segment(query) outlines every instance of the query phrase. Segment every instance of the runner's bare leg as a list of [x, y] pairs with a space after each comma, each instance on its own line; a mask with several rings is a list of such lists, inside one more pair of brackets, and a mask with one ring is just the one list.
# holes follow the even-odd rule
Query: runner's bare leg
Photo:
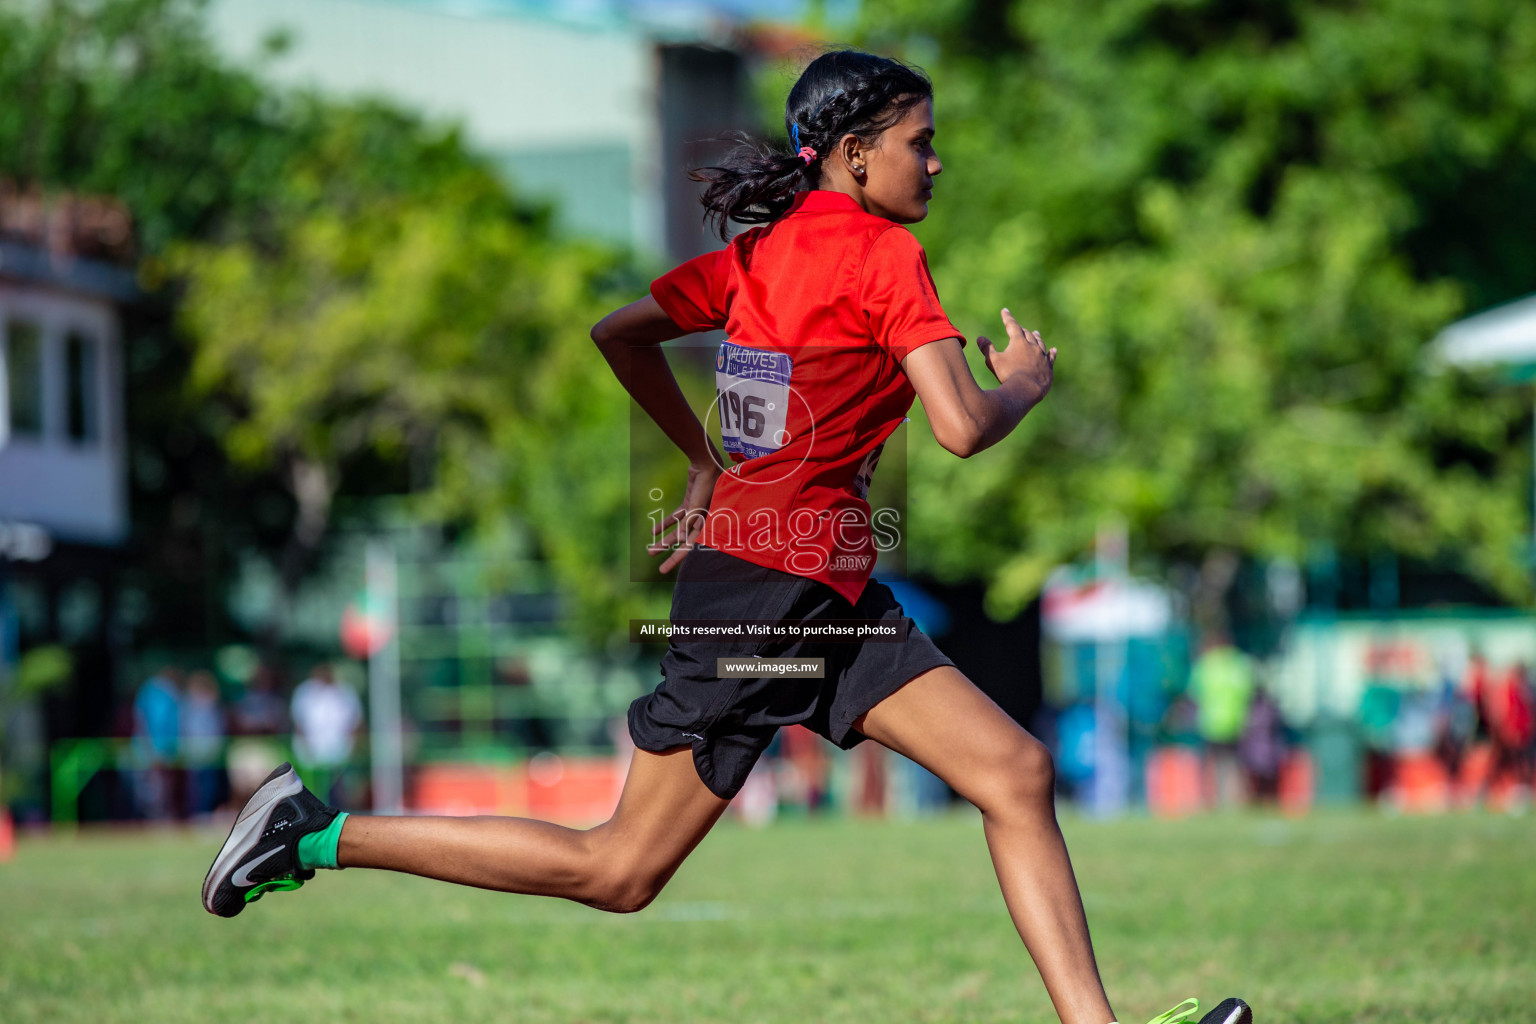
[[1055, 814], [1053, 768], [1050, 753], [954, 667], [941, 666], [916, 677], [854, 722], [856, 730], [932, 771], [981, 810], [987, 842], [1009, 913], [1040, 973], [1063, 1024], [1107, 1024], [1115, 1019], [1098, 973], [1081, 898]]
[[689, 748], [681, 747], [659, 754], [636, 749], [616, 812], [609, 821], [584, 831], [533, 819], [489, 816], [472, 817], [350, 816], [343, 827], [338, 848], [339, 866], [381, 868], [493, 890], [560, 897], [605, 910], [631, 913], [649, 903], [718, 819], [729, 802], [713, 794], [700, 779]]

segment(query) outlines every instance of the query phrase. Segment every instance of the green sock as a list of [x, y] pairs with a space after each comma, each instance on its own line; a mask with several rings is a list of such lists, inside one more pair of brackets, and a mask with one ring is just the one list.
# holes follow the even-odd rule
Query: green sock
[[298, 857], [300, 868], [305, 870], [338, 868], [337, 858], [338, 844], [343, 824], [348, 816], [348, 812], [340, 812], [327, 828], [301, 836], [298, 845]]

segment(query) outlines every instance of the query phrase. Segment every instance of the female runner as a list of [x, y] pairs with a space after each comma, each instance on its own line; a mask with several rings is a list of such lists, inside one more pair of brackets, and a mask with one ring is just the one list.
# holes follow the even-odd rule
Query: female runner
[[[1050, 390], [1056, 353], [1002, 310], [1007, 348], [976, 339], [998, 388], [979, 388], [962, 354], [964, 338], [943, 313], [919, 244], [903, 226], [923, 220], [941, 164], [935, 152], [931, 83], [920, 71], [895, 60], [844, 50], [823, 55], [805, 68], [785, 104], [789, 150], [747, 142], [722, 166], [702, 169], [703, 201], [723, 238], [730, 220], [761, 225], [656, 280], [647, 296], [604, 317], [591, 334], [621, 382], [690, 460], [683, 503], [656, 528], [662, 572], [678, 567], [671, 619], [815, 625], [833, 619], [895, 625], [897, 636], [857, 644], [781, 639], [709, 643], [673, 639], [662, 662], [664, 682], [630, 708], [629, 729], [637, 747], [617, 809], [609, 822], [584, 831], [522, 818], [349, 816], [320, 803], [284, 764], [247, 803], [203, 884], [206, 909], [230, 917], [267, 891], [296, 888], [322, 867], [377, 867], [506, 892], [557, 896], [618, 913], [646, 907], [721, 815], [779, 726], [800, 723], [847, 749], [867, 737], [925, 766], [978, 808], [1007, 908], [1064, 1024], [1108, 1024], [1115, 1019], [1098, 974], [1081, 899], [1054, 811], [1053, 765], [1049, 752], [980, 691], [907, 619], [887, 587], [869, 578], [878, 538], [865, 494], [882, 446], [920, 396], [938, 443], [963, 459], [1001, 441]], [[729, 465], [676, 384], [659, 343], [690, 332], [726, 330], [716, 361], [717, 399], [713, 409]], [[718, 659], [754, 662], [771, 657], [822, 658], [822, 678], [788, 678], [766, 660], [740, 678]], [[1241, 1000], [1227, 999], [1201, 1024], [1247, 1024], [1252, 1014]], [[1157, 1022], [1186, 1021], [1199, 1007], [1188, 999]]]

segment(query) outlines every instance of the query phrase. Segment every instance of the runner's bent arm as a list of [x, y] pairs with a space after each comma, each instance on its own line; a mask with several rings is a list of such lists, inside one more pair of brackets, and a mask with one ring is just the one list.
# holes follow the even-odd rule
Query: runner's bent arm
[[590, 335], [624, 387], [690, 460], [683, 500], [676, 510], [654, 526], [655, 541], [646, 549], [651, 554], [667, 553], [658, 570], [665, 574], [681, 563], [700, 534], [715, 484], [724, 463], [678, 385], [659, 343], [690, 333], [674, 321], [650, 295], [610, 313], [593, 328]]
[[1047, 395], [1052, 383], [1056, 349], [1045, 350], [1037, 332], [1022, 330], [1006, 308], [1002, 317], [1011, 343], [1001, 351], [984, 337], [977, 338], [978, 346], [1001, 385], [988, 391], [979, 387], [964, 357], [958, 339], [947, 339], [919, 346], [903, 359], [903, 368], [921, 400], [937, 440], [946, 449], [964, 459], [997, 443], [1009, 434], [1035, 405]]
[[722, 463], [702, 424], [680, 389], [659, 343], [690, 333], [677, 325], [652, 296], [648, 295], [609, 314], [592, 328], [591, 337], [625, 388], [688, 458], [692, 466], [718, 472]]

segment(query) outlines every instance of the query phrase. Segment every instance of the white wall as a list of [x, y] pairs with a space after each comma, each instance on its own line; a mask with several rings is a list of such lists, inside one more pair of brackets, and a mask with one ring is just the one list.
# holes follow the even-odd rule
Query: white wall
[[[0, 340], [0, 521], [40, 524], [56, 539], [108, 545], [121, 543], [129, 533], [120, 337], [115, 311], [107, 302], [10, 283], [0, 283], [0, 339], [5, 336], [5, 325], [16, 318], [37, 324], [41, 328], [42, 354], [43, 431], [40, 437], [10, 436], [8, 361]], [[94, 340], [96, 347], [93, 388], [98, 426], [94, 440], [76, 443], [67, 436], [65, 338], [72, 330]]]

